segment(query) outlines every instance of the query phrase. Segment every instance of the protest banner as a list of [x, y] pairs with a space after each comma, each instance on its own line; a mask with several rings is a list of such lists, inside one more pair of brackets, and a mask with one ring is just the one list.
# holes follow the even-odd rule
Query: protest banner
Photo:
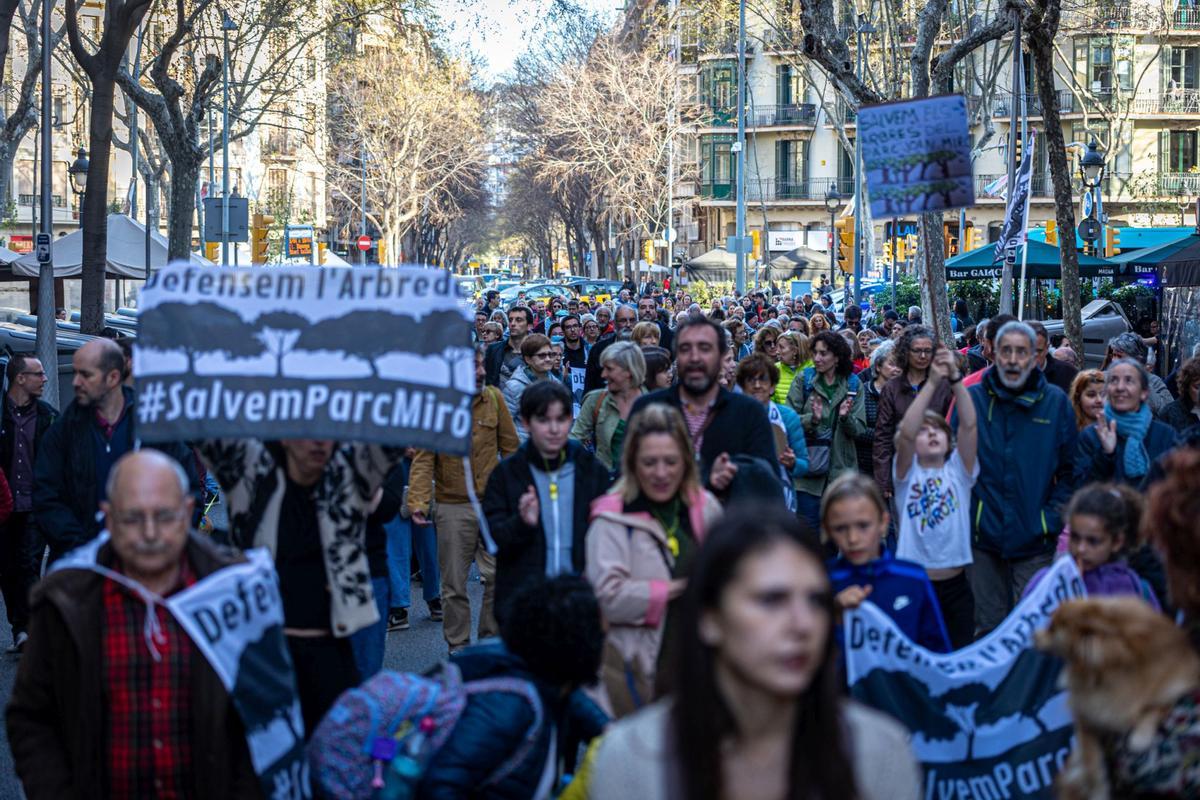
[[142, 291], [134, 366], [138, 387], [138, 436], [147, 441], [211, 438], [311, 438], [403, 444], [454, 454], [467, 454], [475, 371], [469, 321], [449, 272], [415, 268], [326, 270], [307, 267], [213, 268], [173, 265], [153, 275]]
[[1003, 261], [1011, 250], [1014, 254], [1016, 248], [1026, 244], [1032, 171], [1034, 159], [1036, 131], [1031, 130], [1023, 159], [1018, 166], [1015, 179], [1015, 189], [1008, 199], [1006, 214], [994, 252], [994, 263]]
[[1071, 749], [1073, 728], [1064, 690], [1057, 684], [1062, 662], [1033, 648], [1033, 634], [1047, 624], [1055, 609], [1067, 600], [1087, 596], [1083, 581], [1071, 558], [1058, 560], [995, 631], [968, 647], [950, 654], [931, 653], [908, 639], [885, 613], [869, 601], [846, 615], [844, 646], [851, 694], [860, 701], [888, 714], [910, 729], [913, 750], [925, 773], [921, 796], [929, 799], [985, 800], [1053, 797], [1053, 781]]
[[971, 160], [971, 142], [967, 120], [966, 101], [962, 95], [944, 95], [914, 100], [899, 101], [863, 107], [859, 110], [857, 124], [861, 145], [866, 192], [872, 217], [878, 219], [972, 206], [975, 199]]
[[[104, 530], [97, 538], [63, 556], [49, 570], [88, 569], [122, 585], [146, 603], [148, 615], [159, 604], [169, 612], [215, 672], [229, 694], [243, 724], [252, 764], [268, 800], [306, 800], [312, 796], [304, 750], [304, 728], [292, 664], [284, 639], [282, 603], [271, 555], [264, 549], [246, 550], [246, 562], [224, 567], [168, 598], [159, 597], [138, 583], [98, 562], [97, 554], [110, 537]], [[157, 658], [155, 626], [146, 626], [145, 644]]]

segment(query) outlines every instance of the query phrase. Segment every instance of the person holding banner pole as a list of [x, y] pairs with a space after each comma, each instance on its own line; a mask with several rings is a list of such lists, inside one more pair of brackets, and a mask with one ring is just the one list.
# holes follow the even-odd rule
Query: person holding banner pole
[[[17, 773], [29, 800], [65, 800], [101, 797], [261, 798], [263, 794], [250, 760], [244, 727], [216, 670], [161, 601], [242, 560], [189, 529], [194, 503], [186, 474], [176, 462], [157, 451], [145, 450], [123, 456], [111, 470], [104, 510], [109, 538], [93, 550], [92, 564], [54, 570], [32, 591], [31, 635], [19, 667], [7, 711], [7, 727]], [[241, 610], [243, 599], [231, 593], [227, 602]]]
[[311, 731], [341, 692], [358, 684], [359, 675], [348, 636], [379, 621], [366, 551], [365, 528], [375, 495], [390, 470], [403, 458], [403, 448], [355, 443], [293, 439], [268, 442], [250, 439], [200, 441], [197, 448], [207, 469], [218, 479], [228, 503], [233, 545], [240, 547], [265, 547], [272, 553], [279, 575], [287, 643], [295, 667], [306, 730]]
[[476, 393], [472, 403], [472, 432], [469, 477], [462, 459], [422, 450], [417, 451], [412, 463], [407, 503], [413, 522], [419, 525], [434, 521], [437, 534], [437, 554], [441, 577], [441, 593], [444, 614], [443, 635], [452, 654], [469, 644], [471, 639], [471, 610], [467, 584], [471, 564], [476, 563], [483, 583], [483, 602], [479, 617], [478, 640], [498, 635], [494, 611], [496, 561], [482, 540], [475, 506], [499, 460], [515, 453], [520, 444], [513, 421], [497, 388], [485, 385], [484, 346], [476, 346]]

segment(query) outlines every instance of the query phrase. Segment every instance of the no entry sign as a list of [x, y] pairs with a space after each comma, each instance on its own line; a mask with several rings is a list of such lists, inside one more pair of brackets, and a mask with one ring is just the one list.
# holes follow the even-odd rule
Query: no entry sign
[[372, 245], [372, 240], [368, 235], [363, 235], [357, 238], [357, 246], [360, 251], [369, 251]]

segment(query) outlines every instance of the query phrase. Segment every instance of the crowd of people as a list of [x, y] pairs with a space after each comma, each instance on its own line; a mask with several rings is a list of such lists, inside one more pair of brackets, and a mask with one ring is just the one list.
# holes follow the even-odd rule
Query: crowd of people
[[[1075, 559], [1090, 594], [1135, 596], [1181, 621], [1200, 649], [1200, 361], [1192, 354], [1172, 365], [1136, 332], [1114, 337], [1100, 369], [1078, 369], [1076, 354], [1034, 323], [1001, 314], [975, 322], [961, 300], [952, 309], [959, 342], [942, 342], [914, 307], [902, 313], [874, 301], [836, 314], [828, 296], [781, 297], [763, 290], [697, 305], [684, 290], [625, 286], [611, 302], [517, 300], [505, 309], [492, 291], [477, 300], [473, 327], [476, 391], [471, 403], [470, 455], [326, 440], [213, 440], [141, 448], [128, 344], [97, 338], [74, 354], [74, 400], [59, 412], [43, 398], [45, 367], [30, 356], [11, 356], [0, 422], [0, 586], [21, 662], [8, 708], [9, 740], [27, 797], [262, 797], [229, 695], [160, 600], [239, 560], [242, 548], [266, 547], [277, 571], [285, 638], [306, 733], [312, 736], [344, 693], [381, 672], [388, 635], [405, 636], [417, 574], [431, 619], [441, 624], [449, 659], [467, 681], [502, 678], [533, 686], [535, 702], [495, 688], [468, 694], [461, 719], [413, 780], [416, 797], [917, 798], [920, 778], [902, 725], [846, 698], [841, 617], [864, 602], [876, 603], [917, 645], [942, 653], [967, 646], [996, 628], [1060, 555]], [[77, 547], [100, 543], [96, 561], [123, 581], [73, 569], [43, 571]], [[1116, 780], [1130, 795], [1157, 791], [1133, 773]], [[1181, 762], [1187, 794], [1200, 793], [1200, 776]], [[471, 609], [471, 580], [483, 583], [481, 608]]]

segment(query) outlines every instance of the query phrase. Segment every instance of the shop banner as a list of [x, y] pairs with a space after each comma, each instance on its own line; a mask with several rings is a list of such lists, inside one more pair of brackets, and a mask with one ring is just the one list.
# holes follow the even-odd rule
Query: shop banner
[[210, 268], [179, 264], [154, 273], [142, 291], [134, 369], [138, 385], [138, 437], [146, 441], [255, 437], [261, 439], [310, 438], [402, 444], [461, 455], [468, 452], [475, 370], [469, 322], [449, 272], [415, 268], [359, 268], [335, 270], [302, 267]]
[[1082, 579], [1071, 558], [1060, 558], [995, 631], [968, 647], [950, 654], [931, 653], [907, 638], [885, 612], [868, 601], [845, 617], [845, 650], [850, 687], [853, 697], [892, 716], [910, 729], [913, 750], [924, 771], [921, 797], [965, 800], [1053, 798], [1053, 782], [1072, 746], [1073, 725], [1064, 690], [1057, 685], [1061, 661], [1033, 649], [1034, 632], [1044, 627], [1057, 607], [1068, 600], [1087, 596]]

